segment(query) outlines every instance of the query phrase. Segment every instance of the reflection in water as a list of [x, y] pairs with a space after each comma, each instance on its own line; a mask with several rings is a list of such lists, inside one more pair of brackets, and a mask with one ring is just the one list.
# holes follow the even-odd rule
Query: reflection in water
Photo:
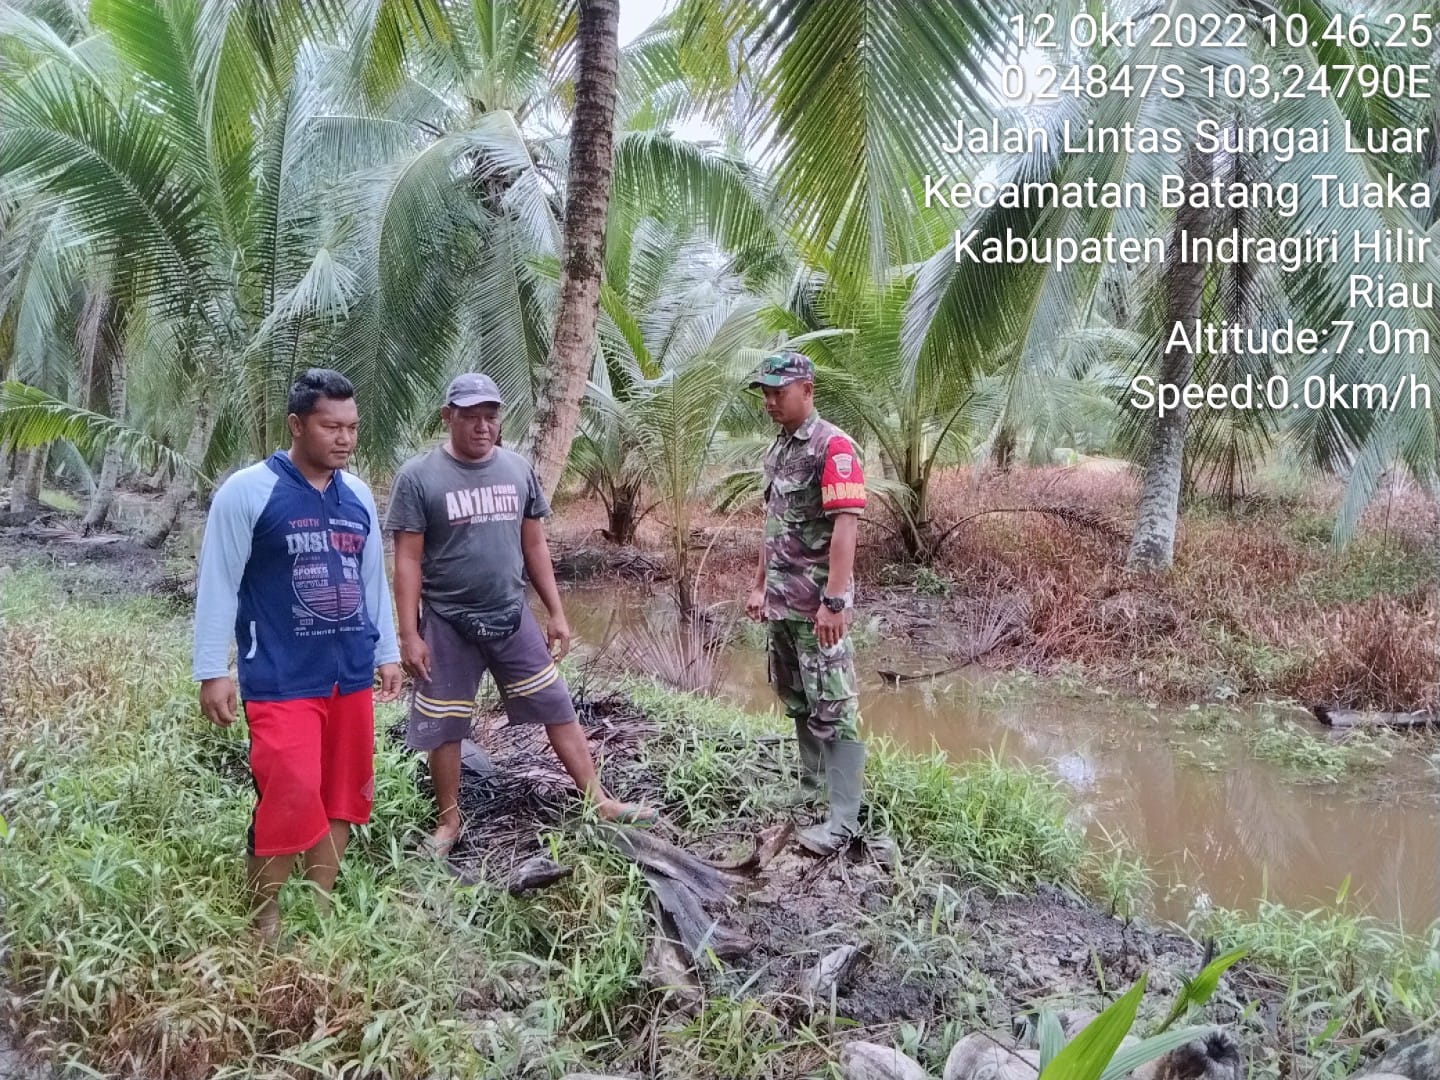
[[1273, 773], [1249, 763], [1235, 763], [1225, 777], [1230, 814], [1236, 823], [1238, 841], [1246, 855], [1254, 862], [1268, 866], [1274, 871], [1288, 870], [1297, 859], [1319, 860], [1320, 855], [1310, 835], [1305, 814], [1285, 786], [1277, 783]]
[[[995, 697], [994, 680], [976, 672], [887, 688], [875, 674], [879, 667], [919, 671], [940, 665], [892, 643], [858, 656], [865, 729], [922, 752], [938, 748], [958, 762], [995, 752], [1050, 767], [1072, 791], [1078, 822], [1096, 822], [1113, 836], [1122, 835], [1146, 858], [1163, 887], [1156, 892], [1160, 915], [1180, 920], [1200, 904], [1251, 908], [1262, 893], [1299, 908], [1332, 901], [1348, 876], [1351, 897], [1378, 915], [1418, 927], [1440, 917], [1440, 823], [1435, 812], [1436, 785], [1419, 754], [1397, 753], [1383, 777], [1339, 785], [1305, 785], [1286, 781], [1281, 773], [1236, 751], [1214, 772], [1199, 767], [1185, 755], [1201, 738], [1179, 723], [1180, 716], [1102, 699], [1059, 700], [1040, 691], [1028, 701]], [[579, 644], [593, 650], [664, 603], [639, 594], [577, 590], [566, 594], [567, 610]], [[754, 712], [779, 711], [767, 683], [764, 651], [735, 645], [728, 652], [722, 693], [738, 705]]]

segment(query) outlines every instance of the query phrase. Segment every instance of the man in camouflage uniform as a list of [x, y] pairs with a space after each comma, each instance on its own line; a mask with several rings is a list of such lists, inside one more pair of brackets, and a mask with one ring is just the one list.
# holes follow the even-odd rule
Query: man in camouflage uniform
[[765, 534], [759, 567], [747, 605], [749, 617], [769, 623], [770, 679], [795, 725], [802, 767], [802, 784], [813, 791], [828, 787], [829, 819], [798, 834], [802, 845], [816, 853], [831, 853], [858, 836], [865, 747], [859, 740], [857, 684], [847, 622], [853, 595], [852, 571], [859, 517], [867, 502], [862, 468], [849, 436], [817, 414], [813, 405], [814, 369], [808, 357], [789, 350], [765, 358], [751, 386], [761, 386], [768, 415], [782, 427], [765, 458]]

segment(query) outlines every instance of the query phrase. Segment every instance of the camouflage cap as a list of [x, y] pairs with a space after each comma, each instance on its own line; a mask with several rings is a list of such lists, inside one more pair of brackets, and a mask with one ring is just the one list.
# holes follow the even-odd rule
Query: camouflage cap
[[748, 385], [752, 387], [761, 386], [781, 387], [796, 382], [814, 380], [814, 368], [810, 359], [801, 353], [793, 351], [783, 351], [766, 357], [761, 363], [758, 372]]

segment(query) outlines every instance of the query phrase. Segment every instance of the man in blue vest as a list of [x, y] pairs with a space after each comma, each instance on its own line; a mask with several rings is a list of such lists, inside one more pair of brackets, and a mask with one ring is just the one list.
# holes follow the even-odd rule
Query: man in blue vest
[[369, 821], [374, 793], [374, 721], [372, 691], [378, 663], [382, 702], [398, 698], [401, 675], [385, 569], [380, 517], [368, 486], [345, 469], [357, 442], [358, 416], [352, 383], [338, 372], [311, 368], [293, 384], [287, 406], [292, 446], [232, 475], [215, 493], [202, 542], [197, 593], [193, 663], [202, 713], [215, 724], [228, 727], [237, 716], [237, 692], [228, 667], [230, 644], [236, 643], [239, 684], [251, 737], [250, 762], [258, 797], [248, 837], [249, 879], [255, 894], [255, 924], [264, 939], [274, 941], [279, 931], [278, 895], [300, 854], [306, 876], [328, 899], [352, 825]]

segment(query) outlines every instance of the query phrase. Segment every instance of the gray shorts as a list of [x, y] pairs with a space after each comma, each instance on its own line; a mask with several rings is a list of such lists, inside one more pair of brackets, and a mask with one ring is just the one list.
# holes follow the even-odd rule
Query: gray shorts
[[430, 679], [416, 681], [408, 718], [406, 743], [411, 749], [428, 750], [466, 738], [470, 734], [476, 694], [486, 670], [493, 674], [510, 723], [562, 724], [577, 720], [568, 688], [549, 651], [543, 630], [527, 605], [523, 608], [520, 628], [507, 638], [481, 643], [466, 640], [446, 619], [422, 612], [420, 631], [430, 651]]

